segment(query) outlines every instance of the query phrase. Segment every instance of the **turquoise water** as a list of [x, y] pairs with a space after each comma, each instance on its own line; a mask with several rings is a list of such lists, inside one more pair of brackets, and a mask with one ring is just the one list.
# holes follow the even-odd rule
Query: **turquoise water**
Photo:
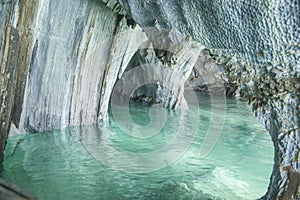
[[[273, 147], [269, 135], [257, 121], [245, 103], [234, 100], [227, 100], [226, 109], [226, 117], [218, 113], [214, 119], [209, 98], [200, 97], [200, 108], [191, 106], [188, 115], [184, 116], [178, 111], [167, 111], [157, 107], [149, 113], [149, 108], [137, 105], [131, 105], [129, 110], [133, 126], [126, 115], [111, 117], [109, 121], [98, 126], [77, 127], [56, 131], [52, 131], [34, 134], [12, 136], [8, 139], [3, 166], [2, 178], [21, 187], [42, 199], [101, 199], [105, 200], [124, 199], [172, 199], [226, 199], [230, 200], [239, 199], [255, 199], [263, 195], [267, 189], [273, 161]], [[208, 147], [217, 142], [208, 155], [204, 155], [200, 152], [206, 137], [210, 139], [205, 142]], [[117, 107], [118, 115], [125, 113], [126, 108]], [[218, 122], [210, 126], [212, 119]], [[195, 125], [195, 118], [197, 118], [199, 125]], [[222, 130], [218, 138], [218, 130]], [[209, 132], [215, 134], [208, 137]], [[219, 112], [221, 107], [213, 112]], [[119, 121], [123, 119], [125, 123]], [[154, 117], [159, 120], [155, 121]]]

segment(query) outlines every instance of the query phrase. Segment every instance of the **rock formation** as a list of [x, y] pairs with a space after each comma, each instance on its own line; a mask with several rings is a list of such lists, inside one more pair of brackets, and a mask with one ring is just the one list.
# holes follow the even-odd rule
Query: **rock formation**
[[249, 97], [254, 112], [270, 133], [275, 149], [274, 166], [270, 184], [267, 194], [262, 198], [267, 199], [276, 199], [278, 194], [284, 193], [287, 176], [282, 176], [280, 172], [280, 166], [292, 165], [294, 169], [299, 170], [299, 144], [300, 140], [299, 123], [300, 72], [299, 68], [300, 46], [299, 28], [300, 16], [299, 12], [300, 2], [296, 0], [288, 2], [280, 1], [251, 2], [230, 0], [226, 1], [219, 0], [215, 1], [177, 1], [173, 0], [156, 2], [150, 1], [120, 0], [121, 4], [132, 16], [135, 21], [143, 27], [151, 26], [154, 19], [160, 27], [175, 29], [190, 36], [208, 49], [216, 62], [224, 67], [231, 83], [237, 84], [242, 92]]
[[140, 28], [132, 29], [127, 26], [127, 19], [121, 9], [116, 2], [86, 1], [14, 1], [5, 3], [1, 8], [7, 12], [2, 15], [4, 27], [14, 26], [20, 38], [20, 48], [15, 51], [19, 53], [16, 65], [16, 88], [12, 90], [15, 94], [13, 110], [11, 117], [16, 127], [29, 132], [35, 132], [50, 129], [85, 124], [92, 124], [106, 117], [110, 94], [115, 81], [119, 73], [123, 70], [122, 66], [126, 66], [132, 56], [145, 36]]
[[[288, 2], [281, 0], [258, 1], [216, 0], [205, 0], [201, 1], [191, 0], [140, 1], [136, 0], [84, 0], [62, 1], [40, 0], [17, 0], [7, 1], [3, 0], [0, 5], [0, 27], [1, 45], [0, 56], [1, 63], [0, 72], [0, 144], [3, 149], [11, 125], [22, 131], [34, 132], [70, 126], [92, 124], [106, 119], [111, 94], [116, 81], [121, 78], [126, 68], [150, 62], [154, 59], [180, 76], [180, 80], [174, 78], [163, 79], [172, 90], [161, 98], [166, 107], [171, 108], [184, 103], [182, 96], [185, 81], [186, 87], [201, 88], [203, 84], [210, 85], [225, 77], [234, 90], [228, 93], [240, 93], [248, 97], [254, 113], [270, 133], [275, 148], [274, 165], [269, 188], [263, 199], [275, 199], [284, 195], [288, 190], [286, 186], [290, 178], [288, 174], [280, 170], [282, 166], [291, 166], [294, 170], [299, 171], [300, 125], [299, 115], [300, 81], [300, 11], [300, 0], [292, 0]], [[207, 76], [206, 80], [215, 80], [209, 83], [197, 78], [207, 73], [202, 66], [216, 66], [222, 74], [214, 77]], [[192, 49], [199, 53], [198, 59], [187, 53]], [[189, 64], [179, 56], [183, 54], [186, 60], [192, 60]], [[150, 46], [144, 45], [145, 41], [151, 42]], [[155, 57], [150, 59], [150, 54]], [[197, 44], [190, 41], [195, 40]]]

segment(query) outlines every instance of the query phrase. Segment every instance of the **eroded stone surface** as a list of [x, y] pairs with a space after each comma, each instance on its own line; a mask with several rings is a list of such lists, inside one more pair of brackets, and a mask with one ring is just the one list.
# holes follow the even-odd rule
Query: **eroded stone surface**
[[[289, 176], [281, 170], [281, 166], [291, 166], [299, 172], [299, 148], [300, 138], [299, 127], [300, 69], [299, 64], [300, 50], [300, 2], [296, 0], [287, 1], [281, 0], [255, 1], [218, 0], [214, 1], [178, 0], [153, 1], [149, 0], [119, 0], [121, 7], [116, 0], [88, 1], [83, 0], [65, 1], [38, 0], [34, 1], [16, 1], [3, 1], [0, 7], [1, 16], [0, 21], [1, 47], [9, 42], [5, 33], [8, 27], [14, 27], [21, 39], [17, 64], [13, 64], [16, 60], [7, 54], [7, 49], [14, 49], [13, 44], [1, 49], [2, 69], [11, 69], [0, 74], [1, 98], [1, 117], [1, 135], [4, 142], [11, 119], [11, 104], [15, 102], [13, 114], [14, 123], [24, 130], [32, 132], [69, 126], [95, 123], [106, 118], [109, 100], [116, 80], [121, 77], [131, 59], [147, 36], [152, 43], [155, 57], [166, 67], [183, 76], [181, 83], [190, 78], [187, 85], [197, 87], [202, 84], [212, 84], [220, 80], [219, 74], [211, 78], [209, 67], [221, 65], [225, 70], [220, 79], [229, 79], [228, 83], [238, 86], [238, 92], [247, 96], [255, 114], [270, 132], [275, 148], [274, 167], [268, 192], [264, 198], [271, 199], [284, 195]], [[193, 67], [184, 68], [177, 56], [189, 52], [183, 46], [176, 44], [176, 36], [171, 34], [177, 31], [185, 35], [182, 39], [187, 40], [192, 38], [208, 49], [205, 55], [200, 54]], [[176, 93], [169, 93], [168, 107], [173, 108], [183, 91], [178, 89]], [[174, 78], [166, 81], [171, 88], [181, 86]], [[13, 94], [12, 88], [15, 84], [18, 96]], [[204, 76], [206, 80], [201, 82], [196, 76]], [[135, 23], [139, 24], [144, 29], [144, 33]], [[191, 74], [185, 74], [186, 71], [195, 72]], [[13, 79], [16, 70], [17, 78]], [[8, 62], [14, 62], [5, 66]]]
[[[115, 88], [122, 99], [134, 99], [138, 101], [142, 101], [147, 104], [160, 103], [164, 107], [169, 109], [180, 108], [185, 109], [187, 105], [183, 95], [185, 87], [185, 84], [198, 60], [198, 56], [203, 48], [204, 47], [186, 38], [185, 36], [178, 32], [170, 30], [161, 30], [154, 28], [147, 28], [147, 35], [149, 39], [146, 43], [142, 44], [139, 49], [132, 58], [126, 70], [126, 76], [122, 78]], [[142, 89], [138, 90], [140, 86], [144, 86]]]
[[0, 122], [0, 148], [1, 152], [4, 147], [7, 135], [10, 128], [10, 122], [12, 118], [12, 110], [14, 101], [15, 91], [15, 86], [16, 82], [14, 81], [16, 72], [16, 68], [18, 52], [19, 42], [19, 36], [17, 30], [11, 26], [7, 26], [5, 29], [3, 40], [4, 41], [1, 48], [2, 50], [2, 59], [0, 67], [0, 96], [1, 94], [0, 103], [0, 117], [1, 115]]
[[294, 169], [299, 170], [299, 161], [298, 157], [299, 151], [299, 102], [300, 92], [299, 88], [300, 76], [299, 66], [300, 46], [300, 29], [299, 25], [300, 19], [300, 2], [296, 0], [287, 2], [282, 0], [276, 1], [237, 1], [233, 0], [227, 1], [222, 0], [212, 1], [207, 0], [203, 1], [183, 0], [153, 1], [119, 0], [137, 23], [143, 27], [155, 26], [178, 30], [188, 35], [208, 48], [215, 62], [225, 67], [225, 73], [230, 83], [237, 84], [239, 92], [249, 97], [249, 101], [256, 115], [270, 132], [275, 148], [275, 162], [269, 190], [265, 197], [267, 199], [276, 199], [277, 194], [283, 194], [288, 177], [280, 172], [280, 166], [293, 166]]
[[[26, 64], [26, 60], [23, 66], [28, 66], [29, 70], [24, 96], [24, 102], [20, 122], [20, 129], [33, 132], [56, 128], [62, 128], [68, 126], [92, 124], [106, 118], [106, 114], [111, 91], [118, 74], [123, 65], [127, 63], [140, 42], [145, 37], [140, 29], [132, 29], [127, 26], [127, 20], [122, 9], [116, 5], [116, 2], [108, 1], [103, 3], [100, 1], [40, 1], [36, 9], [36, 13], [32, 13], [35, 18], [36, 23], [32, 26], [30, 35], [32, 42], [31, 46], [27, 47], [27, 56], [30, 55], [30, 63]], [[19, 5], [19, 9], [23, 11], [22, 5]], [[26, 43], [21, 47], [26, 49]], [[19, 15], [19, 22], [23, 19]], [[17, 117], [19, 113], [15, 113]]]

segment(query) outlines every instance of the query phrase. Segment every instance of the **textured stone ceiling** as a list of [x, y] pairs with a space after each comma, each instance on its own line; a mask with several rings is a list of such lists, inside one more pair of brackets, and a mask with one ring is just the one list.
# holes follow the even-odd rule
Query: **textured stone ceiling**
[[[192, 0], [162, 0], [158, 1], [146, 0], [118, 0], [121, 4], [138, 24], [144, 28], [149, 27], [175, 29], [190, 36], [208, 49], [216, 62], [224, 67], [231, 83], [236, 84], [243, 93], [247, 96], [255, 114], [270, 133], [275, 147], [274, 167], [268, 192], [263, 199], [290, 199], [295, 191], [299, 183], [290, 177], [295, 176], [294, 169], [299, 170], [300, 161], [298, 156], [300, 147], [300, 134], [299, 130], [300, 124], [299, 116], [300, 78], [300, 1], [296, 0], [287, 1], [283, 0], [252, 1], [242, 0], [204, 0], [200, 1]], [[293, 168], [281, 166], [291, 166]]]
[[[193, 57], [193, 63], [207, 63], [206, 56], [213, 58], [213, 62], [209, 60], [209, 66], [215, 66], [215, 63], [224, 68], [230, 83], [234, 84], [247, 96], [255, 114], [270, 133], [275, 149], [274, 166], [268, 191], [264, 199], [290, 199], [298, 183], [292, 177], [299, 172], [300, 126], [299, 114], [300, 82], [300, 0], [268, 0], [155, 0], [104, 0], [98, 1], [75, 0], [71, 1], [33, 0], [15, 1], [4, 1], [0, 6], [0, 33], [2, 37], [0, 54], [1, 64], [0, 72], [1, 96], [0, 136], [1, 148], [4, 144], [11, 122], [27, 131], [40, 131], [55, 128], [96, 123], [107, 117], [107, 110], [114, 85], [132, 59], [145, 40], [149, 40], [153, 43], [152, 54], [173, 70], [182, 73], [191, 72], [192, 68], [180, 59], [176, 62], [176, 54], [184, 55], [193, 48], [201, 50], [200, 60]], [[189, 77], [186, 73], [178, 86], [171, 78], [169, 84], [182, 89], [175, 95], [169, 94], [175, 102], [183, 92], [183, 83]], [[179, 46], [173, 44], [179, 41], [184, 41], [188, 44], [177, 51], [167, 52], [169, 45], [175, 49]], [[176, 31], [184, 35], [180, 40]], [[198, 42], [195, 46], [190, 38]]]

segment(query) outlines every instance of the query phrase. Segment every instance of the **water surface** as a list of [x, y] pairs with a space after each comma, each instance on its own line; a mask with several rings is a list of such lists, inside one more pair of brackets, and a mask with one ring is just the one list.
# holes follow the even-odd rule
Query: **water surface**
[[[21, 187], [42, 199], [101, 199], [105, 200], [124, 199], [171, 199], [226, 199], [230, 200], [239, 199], [255, 199], [263, 195], [267, 189], [273, 161], [273, 148], [269, 135], [257, 121], [245, 103], [234, 100], [227, 100], [225, 121], [224, 126], [221, 119], [218, 127], [208, 127], [212, 116], [209, 98], [200, 97], [200, 109], [197, 116], [192, 112], [186, 120], [178, 111], [161, 111], [163, 120], [159, 123], [151, 121], [148, 108], [138, 105], [130, 105], [130, 112], [133, 122], [140, 127], [128, 125], [126, 130], [120, 128], [119, 116], [115, 118], [111, 117], [109, 121], [98, 126], [78, 127], [55, 131], [9, 137], [5, 151], [4, 169], [1, 175], [2, 178]], [[222, 131], [216, 145], [207, 157], [201, 158], [199, 153], [205, 137], [209, 129], [218, 131], [221, 126]], [[140, 126], [146, 126], [152, 123], [157, 126], [158, 131], [149, 136], [147, 129], [141, 132]], [[191, 117], [199, 119], [199, 126], [194, 124]], [[152, 116], [156, 116], [160, 112], [156, 110]], [[122, 111], [123, 107], [117, 108]], [[179, 136], [178, 132], [183, 132]]]

